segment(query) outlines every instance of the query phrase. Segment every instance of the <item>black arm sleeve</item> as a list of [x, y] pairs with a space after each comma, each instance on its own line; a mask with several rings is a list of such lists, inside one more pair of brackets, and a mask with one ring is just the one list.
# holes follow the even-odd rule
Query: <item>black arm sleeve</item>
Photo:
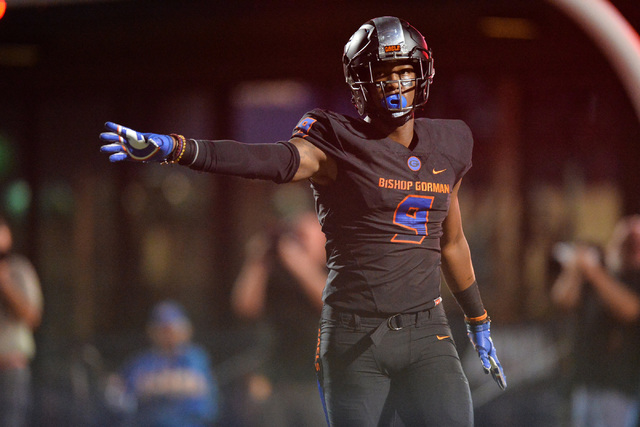
[[255, 179], [271, 180], [277, 183], [285, 183], [292, 180], [300, 165], [300, 156], [296, 147], [288, 141], [275, 143], [250, 144], [227, 140], [220, 140], [212, 141], [191, 139], [186, 141], [184, 156], [180, 159], [179, 164], [186, 165], [195, 170]]

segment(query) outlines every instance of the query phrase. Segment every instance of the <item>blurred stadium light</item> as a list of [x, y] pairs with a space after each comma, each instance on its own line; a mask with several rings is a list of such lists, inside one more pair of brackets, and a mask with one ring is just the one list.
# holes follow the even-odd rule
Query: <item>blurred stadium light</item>
[[614, 67], [627, 91], [628, 96], [632, 101], [639, 119], [640, 117], [640, 37], [636, 31], [614, 6], [607, 0], [549, 0], [551, 4], [559, 8], [578, 24], [596, 43]]

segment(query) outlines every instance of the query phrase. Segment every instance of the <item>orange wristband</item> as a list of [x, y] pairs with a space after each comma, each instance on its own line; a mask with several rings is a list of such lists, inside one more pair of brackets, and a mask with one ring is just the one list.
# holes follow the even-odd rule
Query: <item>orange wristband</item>
[[490, 321], [490, 319], [486, 311], [487, 310], [485, 310], [483, 315], [476, 317], [468, 318], [470, 317], [465, 316], [465, 322], [472, 324], [482, 324], [486, 323]]

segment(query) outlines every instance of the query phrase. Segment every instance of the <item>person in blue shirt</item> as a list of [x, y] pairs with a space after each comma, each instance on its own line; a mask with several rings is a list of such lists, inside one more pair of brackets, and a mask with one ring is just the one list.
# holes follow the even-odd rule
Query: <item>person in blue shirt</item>
[[192, 332], [191, 322], [180, 305], [172, 301], [164, 301], [153, 307], [147, 330], [152, 346], [126, 363], [118, 376], [112, 380], [112, 393], [119, 396], [120, 407], [128, 412], [128, 419], [135, 426], [161, 427], [177, 426], [184, 427], [213, 426], [219, 412], [218, 386], [211, 369], [209, 356], [205, 350], [191, 342]]

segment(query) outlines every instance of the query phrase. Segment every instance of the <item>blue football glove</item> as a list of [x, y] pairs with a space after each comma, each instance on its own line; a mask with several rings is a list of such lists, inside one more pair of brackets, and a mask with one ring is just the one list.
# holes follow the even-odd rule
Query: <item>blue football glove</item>
[[477, 352], [481, 360], [485, 373], [491, 373], [498, 386], [503, 390], [507, 387], [506, 377], [497, 356], [495, 347], [490, 336], [490, 322], [479, 324], [475, 324], [467, 322], [467, 334], [470, 340]]
[[148, 161], [162, 162], [170, 155], [174, 148], [175, 144], [173, 136], [148, 133], [139, 133], [135, 131], [108, 121], [104, 126], [111, 132], [105, 132], [100, 134], [100, 139], [109, 144], [101, 146], [101, 152], [110, 153], [109, 160], [115, 162], [124, 160], [141, 161], [141, 162]]

